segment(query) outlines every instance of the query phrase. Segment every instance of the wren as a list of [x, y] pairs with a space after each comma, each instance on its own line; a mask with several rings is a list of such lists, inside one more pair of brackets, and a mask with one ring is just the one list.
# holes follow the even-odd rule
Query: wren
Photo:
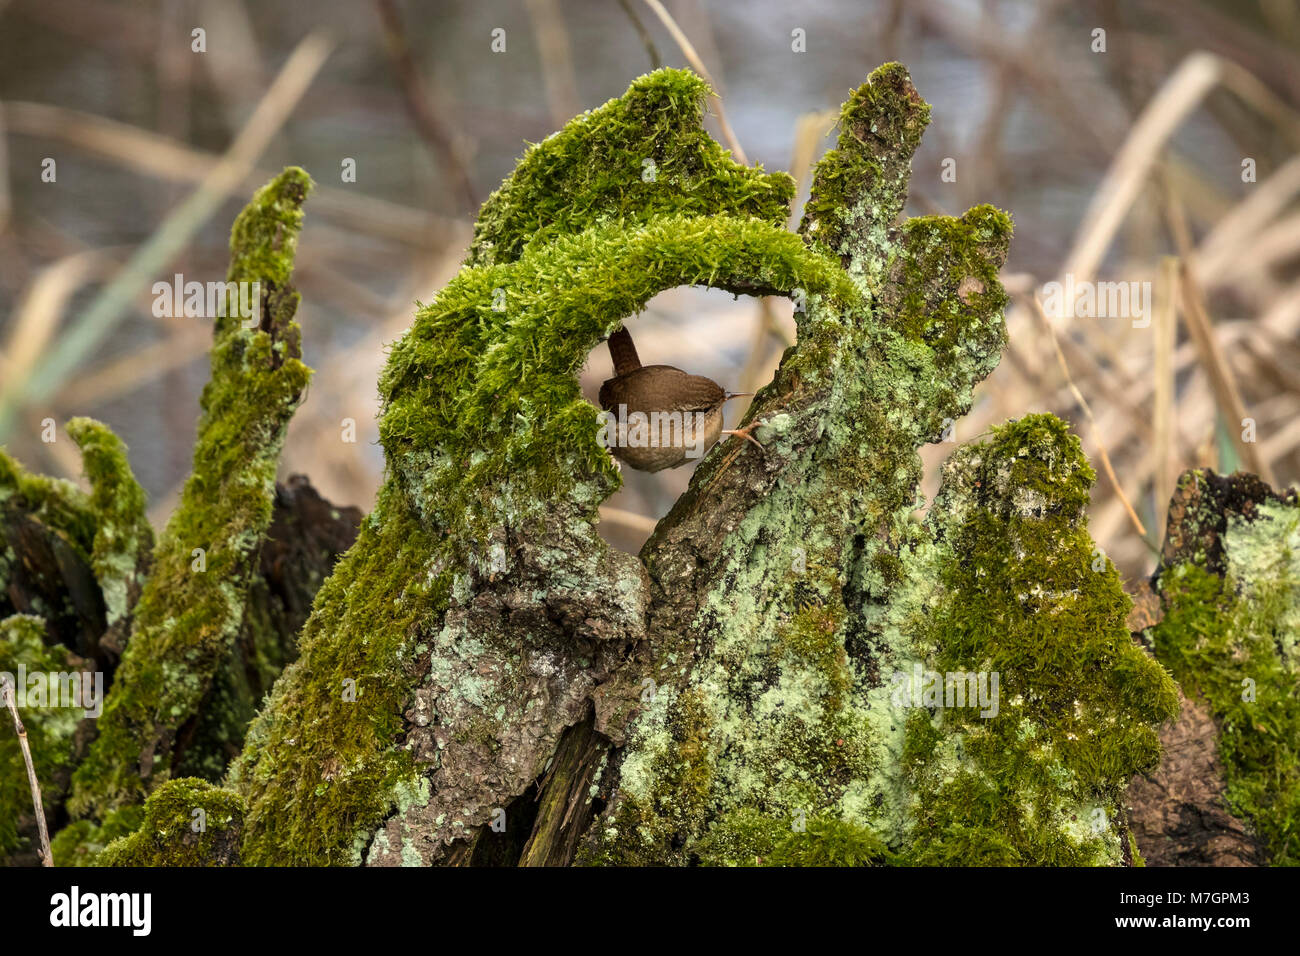
[[[755, 425], [743, 429], [727, 430], [722, 429], [724, 403], [732, 398], [753, 394], [728, 392], [711, 379], [667, 365], [642, 366], [630, 335], [624, 327], [609, 336], [608, 344], [615, 371], [615, 376], [602, 384], [598, 402], [606, 412], [620, 417], [618, 439], [611, 443], [610, 451], [621, 461], [636, 469], [651, 472], [677, 467], [699, 457], [724, 434], [742, 436], [762, 448], [749, 432]], [[625, 424], [639, 412], [646, 420], [645, 435], [639, 436]]]

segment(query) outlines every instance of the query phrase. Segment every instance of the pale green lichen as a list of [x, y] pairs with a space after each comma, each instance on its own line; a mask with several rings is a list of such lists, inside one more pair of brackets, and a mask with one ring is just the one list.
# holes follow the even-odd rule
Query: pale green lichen
[[[799, 412], [768, 432], [770, 453], [781, 457], [781, 480], [745, 513], [723, 544], [701, 611], [675, 642], [666, 635], [656, 659], [659, 695], [637, 718], [610, 809], [596, 825], [582, 857], [589, 863], [698, 862], [1119, 863], [1123, 784], [1159, 752], [1154, 725], [1171, 714], [1175, 692], [1166, 674], [1130, 643], [1124, 621], [1127, 604], [1111, 566], [1092, 571], [1093, 548], [1081, 516], [1092, 471], [1059, 421], [1033, 418], [1009, 426], [987, 445], [960, 453], [927, 526], [912, 522], [920, 471], [916, 450], [970, 407], [972, 387], [995, 366], [1005, 338], [998, 273], [1011, 231], [1006, 215], [985, 205], [960, 218], [926, 217], [892, 227], [905, 197], [907, 165], [929, 114], [899, 66], [881, 67], [844, 108], [839, 147], [820, 164], [801, 231], [816, 248], [835, 253], [869, 303], [848, 308], [814, 298], [799, 319], [799, 345], [786, 356], [774, 388], [809, 396]], [[1005, 668], [1016, 698], [997, 718], [896, 707], [888, 678], [916, 663], [964, 671]], [[707, 458], [674, 513], [689, 514], [723, 462]], [[1037, 603], [1047, 588], [1073, 590], [1054, 611], [1061, 634], [1045, 634]], [[652, 540], [643, 553], [662, 589], [679, 583]], [[817, 436], [814, 454], [798, 453], [809, 432]], [[1026, 567], [998, 563], [1002, 554], [1019, 554]], [[796, 549], [807, 567], [791, 570]]]
[[[990, 207], [892, 232], [893, 221], [903, 206], [909, 161], [929, 114], [900, 66], [882, 66], [844, 108], [839, 146], [820, 163], [801, 231], [813, 248], [834, 253], [867, 302], [812, 296], [798, 319], [799, 346], [786, 355], [773, 389], [805, 397], [797, 410], [767, 419], [768, 454], [781, 458], [781, 478], [761, 501], [752, 502], [723, 544], [703, 606], [686, 633], [664, 640], [652, 675], [666, 696], [639, 716], [624, 756], [616, 799], [582, 857], [589, 863], [690, 862], [729, 864], [882, 859], [899, 826], [889, 815], [889, 763], [902, 746], [896, 723], [872, 703], [881, 610], [903, 575], [896, 550], [916, 534], [910, 522], [921, 467], [915, 450], [969, 406], [973, 384], [994, 368], [1005, 335], [1001, 314], [1005, 298], [996, 276], [1011, 231], [1008, 217]], [[704, 725], [696, 792], [678, 797], [686, 746]], [[703, 462], [678, 510], [687, 513], [724, 463], [715, 456]], [[932, 302], [933, 323], [918, 322], [916, 300]], [[653, 575], [659, 574], [654, 538], [644, 553]], [[932, 241], [938, 231], [952, 240], [947, 249]], [[675, 704], [690, 699], [695, 720]], [[980, 295], [958, 295], [980, 281]], [[796, 549], [807, 567], [792, 570]]]

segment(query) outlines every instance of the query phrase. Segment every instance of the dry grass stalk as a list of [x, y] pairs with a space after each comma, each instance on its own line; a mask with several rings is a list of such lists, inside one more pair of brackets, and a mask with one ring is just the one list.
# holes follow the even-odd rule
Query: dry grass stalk
[[1132, 506], [1130, 500], [1123, 490], [1114, 471], [1106, 445], [1102, 440], [1100, 430], [1088, 403], [1073, 381], [1068, 365], [1056, 337], [1055, 331], [1041, 304], [1036, 296], [1032, 296], [1030, 300], [1042, 326], [1047, 332], [1054, 350], [1059, 366], [1076, 401], [1089, 423], [1092, 436], [1102, 462], [1104, 470], [1117, 496], [1121, 500], [1130, 520], [1140, 537], [1145, 540], [1147, 536], [1147, 531]]
[[[695, 48], [672, 16], [659, 0], [644, 0], [647, 6], [655, 13], [678, 45], [691, 67], [716, 91], [719, 88]], [[711, 98], [724, 139], [735, 160], [743, 165], [749, 165], [748, 159], [729, 122], [720, 96], [715, 92]]]
[[6, 706], [10, 711], [27, 772], [34, 808], [34, 814], [38, 830], [41, 858], [44, 866], [53, 867], [53, 861], [39, 782], [36, 775], [25, 728], [17, 708], [15, 688], [9, 674], [0, 675], [0, 705]]

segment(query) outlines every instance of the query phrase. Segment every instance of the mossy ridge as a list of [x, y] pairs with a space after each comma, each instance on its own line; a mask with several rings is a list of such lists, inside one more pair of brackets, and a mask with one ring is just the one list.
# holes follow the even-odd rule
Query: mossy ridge
[[[45, 807], [52, 809], [60, 804], [73, 763], [73, 736], [84, 713], [82, 709], [59, 706], [19, 706], [19, 712], [24, 724]], [[17, 851], [32, 851], [18, 830], [19, 820], [32, 818], [33, 806], [26, 767], [7, 707], [0, 707], [0, 798], [0, 863]], [[45, 622], [39, 616], [18, 614], [0, 620], [0, 671], [17, 680], [20, 665], [30, 674], [66, 673], [80, 668], [80, 662], [61, 646], [45, 646]]]
[[1121, 863], [1123, 855], [1122, 797], [1127, 780], [1159, 760], [1158, 724], [1177, 715], [1177, 694], [1168, 673], [1132, 642], [1125, 623], [1130, 604], [1112, 567], [1088, 536], [1085, 511], [1094, 475], [1074, 435], [1053, 415], [1031, 415], [995, 429], [989, 440], [959, 449], [945, 466], [943, 487], [926, 522], [934, 543], [904, 556], [911, 596], [899, 602], [912, 616], [902, 621], [914, 660], [937, 672], [998, 672], [1002, 697], [997, 715], [981, 718], [978, 708], [914, 709], [904, 715], [902, 831], [895, 840], [904, 863], [934, 865], [1088, 865]]
[[[209, 687], [215, 668], [224, 660], [242, 620], [244, 592], [256, 553], [270, 520], [275, 473], [287, 423], [300, 400], [311, 373], [298, 357], [300, 331], [293, 319], [299, 298], [288, 285], [304, 201], [312, 183], [306, 172], [291, 166], [256, 194], [237, 219], [232, 231], [229, 281], [261, 283], [261, 327], [245, 329], [235, 309], [217, 321], [209, 382], [203, 391], [193, 470], [178, 506], [156, 548], [153, 571], [137, 605], [132, 636], [100, 723], [100, 735], [75, 775], [70, 808], [75, 814], [102, 817], [110, 810], [142, 800], [154, 784], [168, 777], [175, 731], [196, 712]], [[204, 549], [205, 571], [192, 570], [195, 549]]]
[[815, 248], [837, 257], [865, 293], [877, 291], [888, 260], [885, 252], [894, 244], [894, 229], [907, 199], [911, 159], [930, 120], [930, 107], [914, 88], [905, 66], [892, 61], [877, 68], [841, 107], [837, 147], [827, 152], [815, 167], [812, 187], [799, 230]]
[[[404, 728], [403, 714], [418, 676], [417, 653], [428, 653], [419, 638], [422, 622], [435, 619], [445, 611], [455, 565], [452, 545], [427, 533], [391, 487], [383, 489], [375, 511], [363, 522], [359, 539], [320, 588], [300, 641], [300, 658], [285, 669], [248, 733], [243, 752], [231, 768], [227, 784], [245, 797], [247, 808], [242, 856], [250, 865], [356, 865], [370, 833], [398, 800], [397, 793], [416, 789], [415, 766], [410, 754], [396, 745]], [[356, 680], [356, 700], [344, 700], [345, 680]]]
[[92, 544], [91, 565], [104, 597], [110, 632], [118, 636], [118, 643], [124, 643], [132, 609], [139, 597], [147, 577], [154, 537], [147, 518], [145, 493], [131, 471], [124, 443], [105, 425], [84, 416], [68, 421], [67, 432], [80, 449], [86, 477], [92, 488], [90, 506], [95, 518], [95, 534]]
[[[1224, 578], [1202, 567], [1206, 554], [1162, 569], [1158, 584], [1166, 608], [1163, 620], [1152, 631], [1154, 651], [1188, 693], [1202, 696], [1209, 704], [1220, 727], [1219, 750], [1227, 786], [1225, 797], [1231, 811], [1249, 821], [1268, 847], [1273, 865], [1296, 865], [1300, 860], [1300, 679], [1300, 504], [1271, 501], [1260, 504], [1252, 517], [1232, 517], [1221, 539], [1226, 560]], [[1193, 472], [1182, 480], [1195, 483], [1200, 477]]]
[[[947, 230], [957, 240], [945, 254], [910, 255], [926, 230], [895, 230], [892, 219], [902, 210], [911, 155], [929, 113], [900, 66], [880, 68], [845, 109], [839, 151], [821, 162], [813, 188], [815, 201], [800, 230], [811, 247], [836, 254], [867, 302], [839, 302], [814, 295], [799, 320], [799, 346], [787, 353], [775, 381], [756, 398], [752, 420], [763, 421], [764, 461], [780, 475], [730, 520], [709, 518], [729, 531], [715, 551], [692, 555], [712, 580], [697, 615], [656, 634], [654, 658], [660, 693], [639, 716], [621, 763], [617, 794], [582, 852], [584, 863], [695, 862], [727, 865], [786, 859], [881, 861], [884, 835], [892, 833], [885, 767], [894, 745], [880, 711], [869, 706], [877, 668], [866, 648], [877, 625], [872, 608], [885, 603], [901, 578], [896, 549], [916, 533], [910, 522], [920, 476], [919, 445], [940, 435], [945, 417], [955, 418], [969, 409], [972, 386], [995, 366], [1005, 336], [1002, 291], [996, 277], [1010, 237], [1010, 219], [989, 207], [977, 207]], [[713, 455], [699, 467], [689, 489], [642, 552], [659, 592], [695, 586], [676, 577], [681, 562], [670, 541], [713, 505], [703, 498], [729, 465]], [[694, 693], [709, 751], [695, 761], [710, 772], [694, 774], [700, 792], [679, 796], [678, 774], [700, 734], [674, 702]], [[934, 301], [936, 337], [908, 325], [900, 304], [911, 289]], [[797, 819], [819, 821], [817, 839], [785, 858], [773, 850]], [[940, 308], [973, 275], [987, 281], [983, 296], [963, 301], [963, 309]], [[806, 572], [790, 570], [796, 548], [806, 556]]]
[[153, 792], [144, 807], [143, 818], [133, 831], [110, 842], [97, 856], [95, 865], [109, 867], [179, 867], [239, 865], [239, 840], [243, 809], [242, 801], [237, 794], [195, 778], [178, 778], [165, 782]]
[[785, 221], [794, 193], [794, 181], [785, 173], [770, 174], [737, 163], [701, 128], [708, 83], [686, 69], [661, 69], [635, 80], [624, 95], [580, 116], [541, 143], [530, 146], [510, 177], [487, 200], [479, 213], [467, 265], [476, 266], [515, 261], [528, 244], [544, 245], [561, 236], [577, 234], [599, 224], [626, 230], [660, 215], [712, 216], [721, 212], [756, 218], [778, 227]]

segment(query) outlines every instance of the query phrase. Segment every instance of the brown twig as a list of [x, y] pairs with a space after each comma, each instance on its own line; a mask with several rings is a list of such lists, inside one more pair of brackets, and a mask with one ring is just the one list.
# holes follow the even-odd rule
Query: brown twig
[[400, 14], [394, 0], [374, 0], [382, 22], [389, 55], [396, 70], [407, 112], [417, 132], [430, 146], [456, 182], [465, 202], [467, 212], [472, 213], [478, 208], [475, 190], [467, 167], [457, 149], [452, 135], [426, 95], [422, 79], [410, 51]]
[[1247, 412], [1236, 378], [1227, 361], [1205, 307], [1203, 294], [1187, 264], [1182, 262], [1180, 272], [1182, 312], [1190, 335], [1209, 378], [1220, 410], [1226, 416], [1232, 416], [1227, 431], [1245, 466], [1270, 485], [1277, 486], [1271, 468], [1259, 452], [1258, 445], [1242, 440], [1240, 432]]
[[23, 755], [34, 805], [34, 810], [38, 831], [42, 862], [45, 867], [53, 867], [53, 861], [39, 783], [35, 771], [25, 727], [17, 710], [15, 689], [11, 677], [7, 675], [0, 675], [0, 702], [7, 706], [11, 713], [20, 748]]

